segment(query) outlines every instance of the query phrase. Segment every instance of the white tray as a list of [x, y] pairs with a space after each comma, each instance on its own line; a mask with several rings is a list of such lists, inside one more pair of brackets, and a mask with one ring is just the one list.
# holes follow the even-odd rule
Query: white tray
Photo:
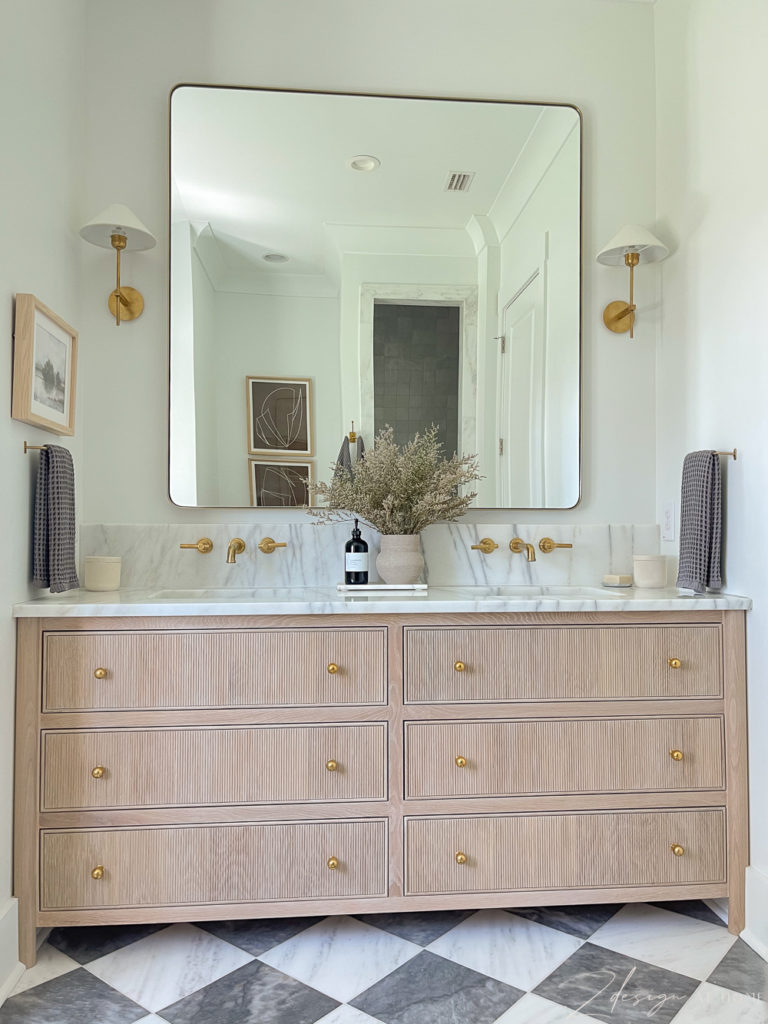
[[424, 592], [428, 590], [428, 584], [419, 583], [415, 584], [396, 584], [375, 583], [371, 584], [361, 584], [357, 585], [337, 584], [337, 590], [341, 592], [352, 593], [364, 593], [387, 592], [397, 591], [403, 593], [411, 593]]

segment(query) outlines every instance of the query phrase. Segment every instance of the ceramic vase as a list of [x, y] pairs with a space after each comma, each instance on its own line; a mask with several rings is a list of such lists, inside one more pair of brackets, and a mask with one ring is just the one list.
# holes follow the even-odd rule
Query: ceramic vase
[[408, 584], [418, 582], [424, 567], [424, 559], [422, 555], [420, 535], [382, 535], [380, 551], [376, 559], [376, 566], [379, 576], [386, 584]]

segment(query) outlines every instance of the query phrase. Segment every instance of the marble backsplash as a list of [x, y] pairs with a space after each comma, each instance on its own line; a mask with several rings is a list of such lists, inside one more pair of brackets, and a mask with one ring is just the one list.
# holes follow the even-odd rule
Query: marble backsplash
[[[245, 524], [212, 525], [164, 524], [83, 524], [80, 531], [80, 555], [122, 555], [122, 588], [186, 588], [332, 586], [343, 580], [344, 545], [350, 534], [352, 523], [322, 524], [252, 522]], [[632, 554], [656, 554], [660, 551], [658, 525], [557, 525], [456, 523], [434, 525], [422, 533], [426, 581], [435, 586], [478, 584], [599, 585], [605, 573], [632, 573]], [[535, 546], [536, 562], [528, 563], [524, 554], [512, 554], [508, 543], [516, 535]], [[247, 548], [232, 566], [225, 562], [228, 541], [235, 536], [244, 539]], [[371, 529], [362, 530], [371, 552], [371, 582], [376, 581], [375, 556], [379, 547], [379, 535]], [[202, 555], [195, 550], [181, 550], [180, 543], [193, 543], [206, 536], [215, 544], [211, 553]], [[570, 549], [557, 549], [548, 555], [540, 552], [537, 544], [544, 536], [574, 546]], [[288, 545], [267, 556], [258, 549], [260, 539], [269, 536]], [[489, 556], [470, 548], [485, 536], [500, 544]]]

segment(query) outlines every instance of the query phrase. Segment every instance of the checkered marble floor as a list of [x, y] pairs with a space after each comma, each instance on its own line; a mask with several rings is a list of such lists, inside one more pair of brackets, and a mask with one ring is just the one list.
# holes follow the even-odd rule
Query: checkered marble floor
[[0, 1024], [376, 1024], [552, 1024], [596, 1021], [623, 1024], [768, 1024], [768, 967], [745, 943], [730, 934], [719, 919], [703, 902], [609, 905], [519, 910], [491, 910], [118, 927], [54, 929], [42, 949], [38, 964], [26, 973], [0, 1011]]

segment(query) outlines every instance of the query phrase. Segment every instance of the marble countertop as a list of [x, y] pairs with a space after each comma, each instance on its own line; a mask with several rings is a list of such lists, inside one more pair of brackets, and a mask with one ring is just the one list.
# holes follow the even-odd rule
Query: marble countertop
[[551, 612], [577, 612], [747, 610], [753, 605], [749, 598], [728, 594], [697, 595], [672, 588], [653, 590], [568, 586], [480, 586], [432, 587], [428, 590], [406, 595], [399, 593], [342, 594], [333, 587], [171, 590], [126, 590], [104, 593], [77, 590], [58, 595], [50, 595], [16, 605], [13, 609], [13, 617], [84, 617], [270, 615], [281, 614], [375, 614]]

